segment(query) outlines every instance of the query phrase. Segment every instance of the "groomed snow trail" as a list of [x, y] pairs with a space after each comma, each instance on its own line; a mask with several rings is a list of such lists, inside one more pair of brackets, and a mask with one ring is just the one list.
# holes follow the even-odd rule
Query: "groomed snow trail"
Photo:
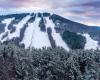
[[32, 43], [31, 46], [37, 48], [47, 47], [51, 47], [50, 40], [49, 42], [48, 34], [45, 32], [43, 32], [40, 30], [39, 23], [41, 19], [42, 18], [40, 18], [36, 16], [36, 18], [33, 26], [34, 30], [32, 39]]
[[1, 41], [2, 36], [6, 34], [8, 31], [9, 33], [8, 27], [10, 24], [14, 19], [15, 18], [8, 18], [4, 20], [1, 22], [6, 24], [5, 28], [5, 32], [1, 33], [0, 37], [0, 41], [3, 42], [7, 40], [7, 37], [2, 40]]
[[86, 41], [85, 48], [83, 48], [87, 50], [91, 49], [95, 49], [95, 51], [98, 47], [98, 41], [93, 40], [90, 36], [89, 34], [84, 34], [82, 35], [86, 37]]
[[67, 44], [64, 42], [59, 33], [56, 33], [56, 30], [54, 29], [55, 25], [52, 20], [49, 19], [49, 17], [44, 18], [46, 19], [47, 23], [46, 24], [46, 28], [50, 27], [52, 30], [52, 36], [55, 41], [56, 45], [60, 47], [62, 47], [68, 51], [70, 50]]
[[14, 38], [15, 37], [20, 37], [20, 31], [24, 26], [31, 17], [29, 14], [28, 16], [27, 16], [21, 20], [18, 24], [14, 25], [16, 27], [16, 31], [15, 32], [10, 34], [9, 32], [8, 36], [10, 40]]
[[36, 16], [35, 21], [32, 23], [28, 23], [28, 26], [25, 32], [24, 37], [21, 43], [24, 43], [25, 44], [25, 48], [33, 47], [36, 48], [51, 47], [50, 40], [49, 42], [48, 34], [45, 32], [43, 32], [40, 30], [39, 23], [41, 19], [42, 18], [40, 18]]

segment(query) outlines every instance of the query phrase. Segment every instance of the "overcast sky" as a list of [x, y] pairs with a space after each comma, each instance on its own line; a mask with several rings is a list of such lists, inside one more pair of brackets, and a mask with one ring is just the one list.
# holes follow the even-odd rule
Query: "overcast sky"
[[83, 23], [89, 25], [93, 25], [100, 26], [100, 0], [0, 0], [0, 8], [8, 9], [11, 8], [18, 8], [22, 7], [29, 8], [34, 8], [35, 6], [35, 9], [41, 9], [39, 8], [44, 9], [52, 9], [57, 11], [65, 17], [74, 21]]

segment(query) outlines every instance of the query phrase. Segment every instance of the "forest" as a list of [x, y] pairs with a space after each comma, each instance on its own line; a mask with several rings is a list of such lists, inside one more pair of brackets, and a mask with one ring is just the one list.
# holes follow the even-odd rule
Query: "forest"
[[0, 80], [100, 80], [100, 50], [86, 50], [80, 49], [72, 50], [68, 52], [62, 48], [61, 47], [49, 48], [35, 49], [34, 48], [30, 49], [26, 49], [16, 46], [12, 43], [6, 44], [2, 44], [1, 42], [0, 47]]

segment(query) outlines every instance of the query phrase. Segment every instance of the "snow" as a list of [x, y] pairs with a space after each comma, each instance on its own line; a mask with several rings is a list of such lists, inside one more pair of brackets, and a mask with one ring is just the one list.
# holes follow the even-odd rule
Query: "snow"
[[90, 36], [89, 34], [84, 34], [82, 35], [86, 37], [86, 41], [85, 48], [87, 50], [91, 49], [95, 49], [95, 51], [98, 47], [98, 41], [93, 40]]
[[[24, 43], [25, 44], [25, 48], [33, 47], [35, 48], [50, 47], [51, 47], [50, 41], [48, 37], [47, 30], [46, 32], [42, 32], [40, 29], [39, 25], [39, 21], [42, 19], [36, 16], [36, 18], [34, 22], [30, 23], [28, 23], [28, 26], [25, 31], [23, 40], [20, 42], [20, 44]], [[27, 15], [29, 16], [24, 17], [19, 23], [14, 25], [15, 28], [16, 26], [16, 31], [14, 33], [10, 33], [10, 31], [8, 29], [9, 24], [16, 18], [8, 18], [2, 21], [2, 23], [6, 23], [5, 30], [5, 32], [1, 33], [0, 36], [0, 41], [3, 42], [7, 40], [8, 39], [10, 40], [14, 38], [15, 37], [20, 37], [20, 31], [31, 17], [31, 15]], [[71, 49], [68, 47], [68, 46], [63, 40], [60, 34], [58, 33], [56, 33], [55, 26], [55, 25], [52, 20], [48, 19], [50, 18], [48, 17], [43, 18], [46, 20], [45, 26], [46, 24], [46, 30], [49, 26], [52, 30], [52, 36], [55, 41], [56, 45], [60, 47], [62, 47], [68, 51]], [[90, 36], [89, 34], [84, 34], [76, 33], [86, 37], [86, 41], [85, 48], [87, 50], [92, 49], [96, 49], [100, 46], [98, 46], [98, 41], [93, 40]], [[6, 34], [8, 31], [8, 36], [2, 40], [1, 41], [2, 36]], [[35, 13], [37, 13], [40, 11], [35, 11]], [[44, 12], [46, 11], [41, 11]]]
[[46, 28], [50, 27], [52, 30], [52, 36], [55, 41], [56, 45], [60, 47], [62, 47], [68, 51], [69, 51], [69, 49], [68, 45], [64, 42], [59, 33], [56, 33], [56, 30], [54, 29], [55, 25], [52, 20], [48, 19], [50, 18], [48, 17], [46, 18], [45, 18], [47, 22], [46, 24]]
[[49, 35], [45, 32], [43, 32], [40, 30], [39, 23], [39, 22], [41, 18], [37, 17], [36, 17], [35, 21], [33, 23], [29, 23], [28, 26], [28, 28], [26, 29], [24, 38], [22, 42], [20, 42], [25, 44], [25, 48], [32, 47], [36, 48], [49, 47], [51, 46], [48, 36]]
[[21, 44], [24, 43], [25, 44], [25, 48], [28, 48], [30, 46], [33, 33], [34, 28], [33, 27], [34, 23], [28, 23], [28, 26], [24, 34], [24, 37], [21, 43]]
[[13, 18], [8, 18], [4, 20], [1, 22], [6, 24], [5, 28], [5, 32], [0, 35], [0, 38], [1, 42], [5, 42], [3, 41], [7, 40], [7, 37], [2, 40], [1, 40], [2, 36], [8, 32], [9, 31], [8, 28], [9, 24], [15, 19]]
[[16, 27], [16, 31], [14, 33], [10, 33], [9, 31], [8, 37], [10, 40], [15, 37], [20, 37], [20, 32], [21, 28], [23, 28], [26, 23], [31, 17], [29, 14], [28, 16], [27, 16], [21, 20], [18, 24], [14, 25]]

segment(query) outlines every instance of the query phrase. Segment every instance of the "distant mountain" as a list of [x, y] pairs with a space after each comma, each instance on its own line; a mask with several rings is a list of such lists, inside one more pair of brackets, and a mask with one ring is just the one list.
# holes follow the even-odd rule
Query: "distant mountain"
[[20, 47], [30, 48], [34, 47], [34, 48], [51, 47], [55, 48], [56, 47], [62, 47], [66, 49], [66, 50], [75, 49], [95, 49], [99, 48], [100, 44], [100, 27], [94, 26], [89, 26], [72, 21], [64, 18], [58, 15], [46, 12], [40, 12], [36, 13], [35, 12], [31, 13], [18, 13], [14, 14], [2, 15], [0, 17], [0, 40], [2, 43], [6, 43], [13, 42], [17, 45], [22, 46]]

